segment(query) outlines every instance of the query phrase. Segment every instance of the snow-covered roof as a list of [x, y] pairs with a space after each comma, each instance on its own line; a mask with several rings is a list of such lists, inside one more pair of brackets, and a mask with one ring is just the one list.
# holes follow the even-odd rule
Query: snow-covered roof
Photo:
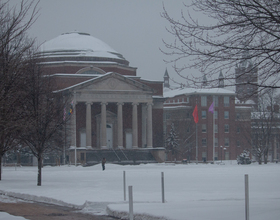
[[90, 36], [90, 34], [85, 33], [73, 32], [68, 33], [61, 34], [61, 35], [42, 44], [39, 49], [42, 54], [46, 57], [61, 57], [61, 56], [65, 57], [69, 56], [70, 57], [78, 57], [82, 56], [91, 57], [103, 57], [110, 58], [121, 59], [125, 60], [125, 58], [119, 53], [113, 49], [108, 45], [102, 41], [94, 37]]
[[203, 88], [199, 89], [193, 88], [179, 88], [171, 90], [164, 89], [163, 97], [168, 98], [174, 97], [180, 95], [184, 95], [199, 94], [216, 95], [235, 95], [235, 92], [233, 91], [221, 88], [207, 88], [209, 89]]

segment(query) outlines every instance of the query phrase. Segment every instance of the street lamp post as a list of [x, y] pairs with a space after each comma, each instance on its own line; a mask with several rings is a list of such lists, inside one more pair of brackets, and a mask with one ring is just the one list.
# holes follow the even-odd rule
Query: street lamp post
[[221, 150], [221, 164], [222, 162], [222, 152], [223, 146], [220, 146]]

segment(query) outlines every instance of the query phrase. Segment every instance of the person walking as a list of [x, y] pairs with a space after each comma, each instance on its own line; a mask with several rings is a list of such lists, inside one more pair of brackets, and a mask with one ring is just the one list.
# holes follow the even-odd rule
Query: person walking
[[102, 160], [102, 169], [105, 170], [106, 157], [105, 159], [105, 156]]

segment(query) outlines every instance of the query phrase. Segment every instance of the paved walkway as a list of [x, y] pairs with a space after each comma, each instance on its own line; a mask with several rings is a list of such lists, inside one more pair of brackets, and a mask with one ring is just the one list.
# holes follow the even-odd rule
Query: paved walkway
[[88, 214], [78, 213], [79, 210], [67, 207], [46, 204], [44, 203], [36, 203], [24, 202], [10, 203], [0, 202], [0, 211], [9, 213], [9, 214], [17, 216], [21, 216], [27, 219], [32, 220], [116, 220], [116, 218], [111, 218], [113, 217], [95, 215], [95, 216]]

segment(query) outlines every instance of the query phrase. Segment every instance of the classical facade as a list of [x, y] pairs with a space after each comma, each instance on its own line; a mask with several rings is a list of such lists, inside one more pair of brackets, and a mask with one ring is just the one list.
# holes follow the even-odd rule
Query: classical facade
[[[85, 33], [78, 33], [66, 33], [44, 43], [41, 47], [42, 62], [46, 74], [51, 75], [55, 80], [57, 87], [57, 92], [62, 92], [71, 96], [72, 101], [71, 103], [74, 110], [68, 123], [68, 134], [66, 138], [66, 147], [69, 151], [69, 159], [72, 164], [75, 160], [79, 163], [88, 164], [101, 161], [102, 157], [107, 157], [107, 161], [125, 161], [147, 160], [161, 161], [162, 156], [160, 155], [163, 145], [163, 132], [162, 128], [163, 108], [163, 86], [161, 81], [152, 81], [144, 80], [136, 75], [136, 68], [129, 66], [129, 62], [120, 54], [103, 42]], [[146, 156], [141, 157], [144, 151]]]

